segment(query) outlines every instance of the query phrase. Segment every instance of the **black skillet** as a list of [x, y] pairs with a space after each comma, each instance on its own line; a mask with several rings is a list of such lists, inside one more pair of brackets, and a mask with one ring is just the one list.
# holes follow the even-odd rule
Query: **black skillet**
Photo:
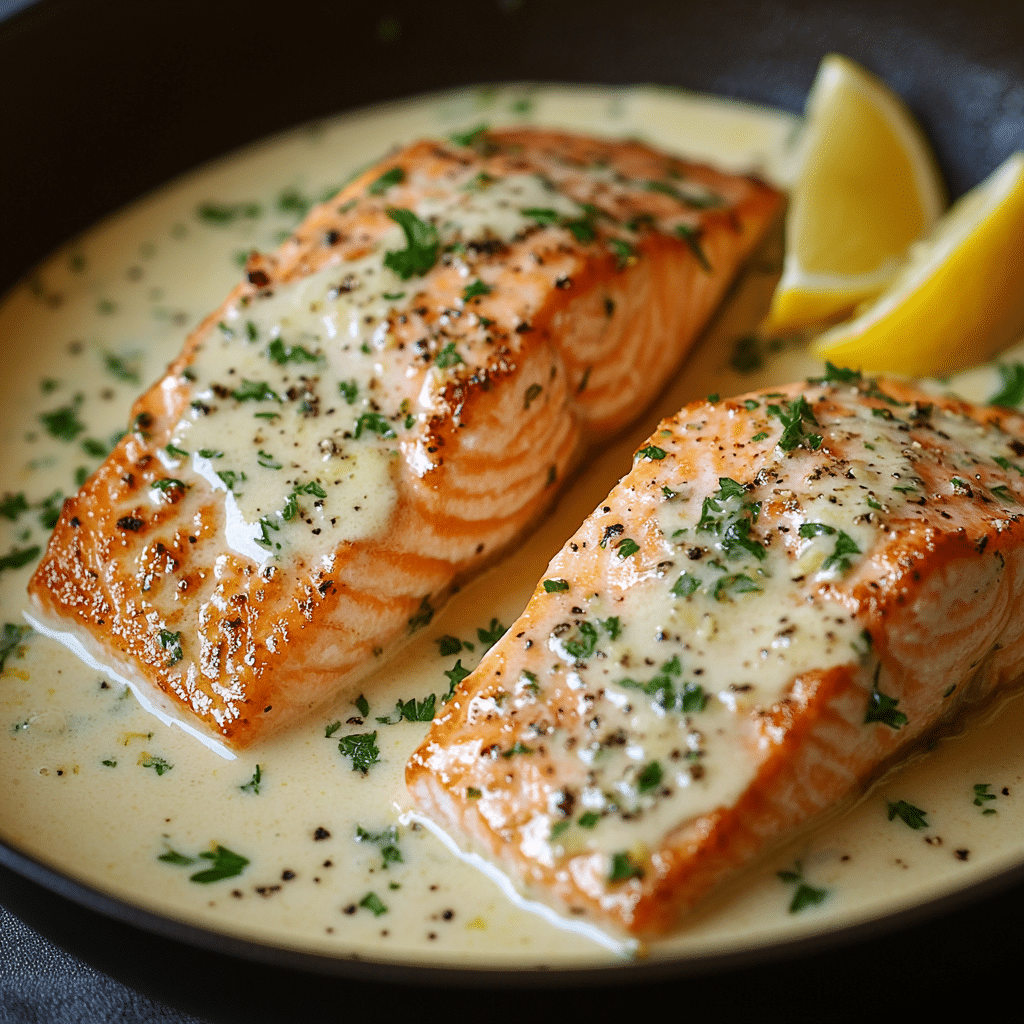
[[[314, 0], [0, 0], [0, 114], [1, 292], [60, 242], [154, 186], [214, 156], [302, 121], [373, 102], [468, 83], [508, 80], [672, 84], [799, 110], [823, 53], [839, 50], [880, 74], [906, 98], [933, 142], [952, 195], [959, 195], [1024, 143], [1024, 4], [1016, 0], [887, 0], [720, 0], [714, 3], [679, 0], [360, 0], [353, 2]], [[215, 1020], [276, 1021], [416, 1017], [458, 1019], [595, 1016], [602, 1020], [658, 1013], [729, 1020], [864, 1019], [895, 1009], [913, 1015], [954, 1006], [966, 996], [975, 1010], [996, 1005], [1018, 975], [1024, 902], [1024, 871], [913, 911], [826, 937], [750, 953], [654, 966], [641, 963], [587, 972], [442, 971], [312, 956], [227, 938], [152, 915], [75, 883], [0, 843], [0, 902], [85, 961], [175, 1006]]]

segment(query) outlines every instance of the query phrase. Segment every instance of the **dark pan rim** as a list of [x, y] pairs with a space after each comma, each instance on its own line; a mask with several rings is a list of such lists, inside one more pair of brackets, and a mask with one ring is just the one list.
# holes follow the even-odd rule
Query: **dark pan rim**
[[166, 940], [252, 964], [264, 965], [324, 978], [336, 977], [371, 982], [384, 981], [406, 985], [484, 989], [511, 985], [538, 989], [586, 985], [621, 986], [668, 979], [710, 976], [841, 949], [903, 931], [973, 905], [1024, 882], [1024, 861], [956, 890], [831, 930], [825, 925], [819, 933], [702, 954], [596, 964], [590, 967], [546, 968], [542, 966], [510, 967], [467, 967], [420, 963], [393, 958], [372, 958], [357, 953], [336, 956], [229, 934], [147, 909], [65, 875], [0, 839], [0, 865], [33, 885], [111, 921]]

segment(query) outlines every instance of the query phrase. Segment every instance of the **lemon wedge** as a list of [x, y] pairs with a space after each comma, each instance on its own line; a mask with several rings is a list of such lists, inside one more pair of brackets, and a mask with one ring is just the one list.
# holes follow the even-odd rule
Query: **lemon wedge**
[[1024, 332], [1024, 152], [1012, 154], [997, 170], [958, 201], [938, 223], [929, 238], [913, 247], [907, 262], [889, 288], [856, 317], [821, 334], [812, 344], [813, 353], [838, 365], [916, 375], [949, 373], [986, 360]]
[[910, 245], [928, 232], [945, 206], [944, 189], [929, 146], [903, 102], [873, 75], [845, 57], [830, 54], [823, 59], [806, 103], [806, 123], [798, 150], [798, 173], [786, 219], [786, 252], [783, 271], [764, 330], [773, 335], [824, 323], [851, 311], [858, 303], [879, 293], [892, 280]]

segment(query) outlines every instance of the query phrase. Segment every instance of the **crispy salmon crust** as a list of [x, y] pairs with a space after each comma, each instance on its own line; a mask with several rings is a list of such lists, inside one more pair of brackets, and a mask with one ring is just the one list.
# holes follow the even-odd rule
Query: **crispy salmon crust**
[[407, 783], [419, 809], [465, 847], [488, 855], [531, 898], [635, 936], [656, 936], [677, 927], [697, 901], [826, 812], [855, 797], [887, 767], [941, 731], [959, 726], [967, 709], [1019, 684], [1024, 672], [1024, 482], [1024, 420], [1017, 414], [926, 394], [904, 383], [869, 381], [845, 372], [839, 381], [797, 385], [717, 403], [696, 403], [664, 422], [639, 451], [634, 467], [551, 562], [526, 611], [444, 706], [407, 768]]
[[[89, 654], [147, 692], [157, 708], [237, 748], [290, 724], [349, 688], [435, 610], [452, 584], [504, 549], [546, 507], [587, 440], [621, 427], [652, 399], [702, 328], [780, 206], [780, 194], [760, 181], [676, 160], [636, 143], [608, 142], [543, 131], [516, 130], [475, 136], [470, 146], [416, 142], [366, 172], [310, 215], [274, 256], [252, 255], [244, 282], [198, 327], [164, 377], [137, 401], [131, 430], [79, 493], [68, 500], [29, 590], [40, 624], [77, 639]], [[345, 268], [388, 247], [399, 212], [499, 187], [518, 175], [536, 177], [560, 203], [580, 211], [574, 219], [540, 208], [509, 238], [423, 219], [442, 235], [434, 263], [408, 275], [368, 353], [377, 361], [376, 397], [404, 413], [367, 421], [401, 453], [392, 475], [397, 498], [376, 533], [268, 566], [226, 544], [224, 490], [181, 469], [169, 480], [165, 456], [175, 428], [196, 398], [189, 373], [227, 318], [334, 266], [339, 271], [334, 293], [346, 290]], [[310, 399], [307, 377], [303, 416], [335, 412]], [[233, 384], [221, 380], [213, 390], [230, 404]], [[323, 342], [327, 363], [346, 356]]]

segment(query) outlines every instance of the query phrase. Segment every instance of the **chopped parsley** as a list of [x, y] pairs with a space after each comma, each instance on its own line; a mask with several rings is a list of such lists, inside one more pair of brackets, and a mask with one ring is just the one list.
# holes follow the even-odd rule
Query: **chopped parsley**
[[793, 884], [797, 886], [788, 908], [789, 914], [794, 914], [810, 906], [820, 904], [828, 894], [828, 889], [814, 887], [804, 882], [802, 865], [798, 860], [793, 869], [776, 872], [778, 878], [784, 883]]
[[483, 137], [489, 129], [488, 123], [480, 123], [472, 128], [462, 132], [452, 133], [449, 137], [450, 141], [459, 146], [468, 147], [474, 147], [480, 143]]
[[637, 780], [637, 789], [640, 794], [647, 794], [657, 789], [661, 784], [663, 777], [663, 771], [659, 762], [655, 760], [648, 763], [642, 770]]
[[502, 752], [501, 756], [507, 759], [519, 754], [532, 754], [534, 749], [527, 746], [517, 739], [510, 749]]
[[361, 414], [357, 421], [354, 433], [354, 438], [359, 439], [364, 431], [375, 433], [385, 439], [396, 437], [396, 433], [386, 418], [378, 412], [369, 412]]
[[678, 656], [674, 656], [660, 666], [659, 672], [646, 683], [637, 682], [628, 678], [621, 679], [618, 684], [627, 689], [637, 689], [654, 698], [656, 705], [663, 711], [678, 709], [686, 713], [696, 713], [704, 710], [710, 697], [699, 684], [688, 682], [679, 686], [675, 681], [683, 672]]
[[238, 472], [231, 470], [223, 470], [216, 473], [217, 477], [224, 483], [226, 489], [234, 493], [236, 484], [244, 482], [247, 478], [244, 472]]
[[405, 171], [400, 167], [396, 166], [384, 172], [374, 181], [367, 188], [367, 193], [371, 195], [379, 196], [384, 194], [388, 190], [396, 185], [401, 184], [405, 179]]
[[21, 549], [13, 549], [5, 555], [0, 558], [0, 571], [20, 568], [35, 560], [41, 552], [41, 548], [37, 545], [33, 545], [29, 547]]
[[761, 588], [755, 580], [743, 573], [726, 574], [716, 580], [710, 592], [712, 597], [717, 601], [726, 601], [732, 594], [755, 593], [761, 592]]
[[339, 753], [344, 756], [350, 758], [352, 770], [367, 774], [371, 766], [379, 762], [380, 758], [380, 751], [376, 744], [377, 732], [353, 734], [341, 738], [338, 745]]
[[996, 794], [990, 793], [991, 784], [973, 784], [973, 790], [974, 796], [973, 805], [983, 808], [982, 814], [987, 816], [992, 815], [997, 813], [995, 809], [985, 806], [986, 802], [996, 800]]
[[591, 656], [595, 651], [598, 638], [597, 630], [591, 622], [585, 620], [580, 623], [577, 636], [564, 642], [563, 646], [566, 653], [576, 661], [582, 661]]
[[370, 911], [376, 918], [388, 912], [388, 908], [380, 899], [376, 894], [371, 891], [366, 894], [359, 902], [359, 906]]
[[283, 189], [277, 198], [276, 205], [280, 213], [289, 214], [298, 219], [304, 216], [309, 210], [312, 204], [311, 200], [301, 195], [295, 187]]
[[103, 358], [105, 369], [118, 380], [133, 384], [139, 384], [141, 380], [138, 363], [138, 357], [120, 356], [111, 352], [103, 352]]
[[59, 520], [63, 501], [63, 495], [60, 491], [55, 491], [36, 506], [40, 509], [38, 520], [45, 529], [53, 529]]
[[639, 457], [659, 461], [664, 459], [667, 454], [665, 450], [655, 445], [649, 445], [638, 450], [636, 454]]
[[898, 700], [881, 692], [878, 688], [878, 683], [881, 666], [880, 663], [876, 669], [874, 681], [868, 701], [865, 717], [865, 724], [878, 722], [897, 730], [910, 721], [905, 714], [897, 710]]
[[836, 536], [835, 549], [822, 563], [821, 570], [826, 571], [836, 568], [840, 572], [846, 573], [853, 565], [847, 556], [861, 553], [860, 549], [853, 540], [844, 532], [823, 523], [803, 523], [799, 529], [799, 537], [809, 539], [819, 535]]
[[21, 647], [23, 643], [31, 634], [31, 627], [24, 625], [9, 622], [4, 624], [0, 633], [0, 673], [5, 669], [7, 658], [13, 655], [20, 658], [22, 652]]
[[255, 795], [259, 795], [262, 782], [262, 770], [261, 765], [257, 764], [253, 775], [249, 782], [239, 786], [239, 789], [244, 792], [249, 792]]
[[165, 662], [164, 667], [170, 667], [180, 662], [183, 658], [183, 652], [181, 644], [181, 632], [171, 632], [165, 629], [161, 629], [159, 636], [160, 643], [162, 648], [169, 653], [169, 659]]
[[640, 551], [640, 547], [635, 540], [627, 537], [622, 540], [617, 546], [616, 550], [619, 558], [624, 559]]
[[39, 418], [49, 434], [56, 439], [66, 441], [72, 441], [87, 428], [78, 418], [78, 410], [82, 401], [82, 395], [77, 395], [71, 404], [45, 413], [40, 414]]
[[233, 223], [240, 218], [251, 219], [259, 218], [263, 211], [259, 203], [251, 201], [232, 204], [207, 202], [200, 205], [196, 210], [196, 217], [208, 224], [221, 226]]
[[477, 628], [477, 637], [481, 644], [485, 645], [485, 649], [492, 647], [504, 634], [507, 630], [507, 627], [500, 623], [498, 619], [492, 618], [488, 627], [484, 628]]
[[450, 699], [459, 683], [471, 674], [471, 670], [464, 668], [459, 658], [451, 670], [444, 670], [444, 674], [449, 680], [450, 685], [448, 693], [443, 700]]
[[1009, 407], [1017, 407], [1024, 399], [1024, 364], [1017, 362], [1007, 364], [998, 364], [998, 369], [1002, 382], [1002, 387], [987, 400], [988, 404]]
[[464, 288], [462, 297], [464, 301], [469, 301], [474, 298], [488, 295], [493, 291], [493, 287], [488, 285], [478, 278]]
[[570, 584], [566, 579], [544, 579], [543, 586], [545, 592], [550, 593], [567, 592], [570, 588]]
[[322, 357], [310, 352], [300, 345], [287, 346], [281, 338], [275, 338], [268, 347], [267, 354], [272, 361], [280, 365], [284, 365], [288, 363], [316, 363], [321, 361]]
[[429, 594], [422, 598], [418, 611], [408, 621], [410, 632], [426, 626], [431, 622], [434, 614], [434, 610], [430, 603]]
[[439, 239], [434, 226], [419, 219], [412, 211], [401, 208], [388, 208], [387, 216], [401, 226], [406, 238], [406, 249], [386, 252], [384, 258], [384, 264], [402, 279], [407, 280], [414, 276], [426, 274], [434, 265], [437, 259], [439, 247]]
[[197, 859], [180, 853], [169, 847], [165, 852], [157, 857], [159, 861], [177, 866], [187, 866], [195, 863]]
[[273, 400], [279, 402], [283, 401], [266, 381], [254, 381], [243, 379], [241, 386], [231, 392], [233, 398], [237, 401], [254, 401]]
[[542, 384], [534, 383], [528, 387], [524, 395], [524, 410], [528, 410], [533, 401], [540, 396], [543, 390]]
[[815, 378], [808, 378], [808, 383], [816, 384], [823, 383], [842, 383], [859, 384], [862, 380], [862, 373], [858, 370], [836, 366], [830, 362], [826, 361], [826, 367], [824, 376]]
[[701, 517], [696, 527], [696, 531], [710, 533], [718, 537], [721, 548], [728, 557], [737, 557], [742, 551], [761, 561], [768, 555], [763, 545], [749, 536], [749, 532], [759, 516], [761, 504], [743, 502], [746, 492], [744, 486], [730, 478], [719, 478], [719, 490], [704, 498]]
[[440, 350], [435, 358], [435, 365], [440, 368], [450, 368], [465, 362], [457, 351], [455, 342], [451, 340], [444, 348]]
[[820, 448], [823, 439], [821, 435], [809, 433], [804, 428], [805, 421], [814, 426], [819, 425], [805, 396], [801, 395], [789, 403], [767, 405], [768, 413], [778, 418], [783, 426], [783, 432], [776, 445], [784, 451], [791, 451], [799, 447], [804, 447], [814, 451]]
[[394, 724], [401, 721], [418, 722], [429, 722], [433, 720], [435, 712], [436, 694], [431, 694], [418, 701], [414, 698], [407, 701], [399, 699], [396, 703], [397, 717], [394, 723], [388, 718], [376, 718], [380, 724]]
[[460, 653], [464, 644], [460, 639], [450, 635], [445, 635], [435, 640], [439, 648], [439, 653], [442, 657]]
[[712, 273], [713, 269], [706, 255], [700, 242], [701, 236], [701, 230], [684, 225], [678, 225], [675, 230], [678, 237], [682, 239], [695, 257], [703, 270], [707, 273]]
[[210, 868], [200, 871], [190, 876], [190, 881], [202, 884], [207, 884], [240, 875], [245, 868], [250, 863], [248, 859], [218, 844], [213, 851], [203, 851], [198, 857], [213, 862]]
[[606, 241], [608, 246], [612, 251], [616, 260], [616, 270], [623, 270], [629, 263], [635, 259], [634, 247], [619, 239], [611, 238]]
[[159, 777], [172, 769], [174, 766], [162, 758], [143, 753], [139, 756], [138, 763], [141, 767], [153, 769]]
[[644, 874], [643, 868], [633, 857], [629, 852], [617, 852], [611, 855], [608, 877], [609, 882], [619, 882], [634, 878], [642, 878]]
[[403, 858], [398, 845], [398, 831], [397, 826], [391, 826], [377, 833], [372, 833], [357, 825], [356, 830], [356, 842], [378, 845], [382, 858], [382, 868], [387, 869], [392, 863], [403, 863]]
[[689, 575], [683, 570], [670, 591], [674, 597], [685, 598], [692, 596], [700, 586], [700, 581], [695, 577]]
[[929, 827], [925, 816], [927, 812], [903, 800], [893, 802], [887, 802], [888, 814], [888, 820], [892, 821], [898, 817], [910, 828], [916, 830]]
[[22, 512], [27, 511], [30, 507], [23, 491], [16, 494], [5, 494], [2, 500], [0, 500], [0, 516], [15, 522]]
[[520, 212], [523, 216], [533, 220], [540, 225], [549, 225], [558, 223], [560, 219], [559, 214], [555, 210], [548, 208], [531, 207], [521, 209]]

